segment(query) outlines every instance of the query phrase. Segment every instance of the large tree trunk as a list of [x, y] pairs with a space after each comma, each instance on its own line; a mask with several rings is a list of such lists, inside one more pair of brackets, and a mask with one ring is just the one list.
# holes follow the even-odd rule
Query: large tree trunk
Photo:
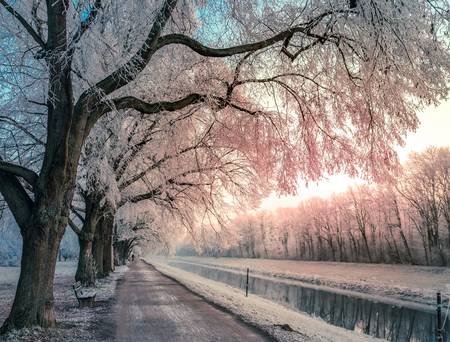
[[101, 214], [100, 205], [101, 196], [95, 193], [92, 193], [85, 196], [85, 220], [80, 234], [78, 234], [80, 248], [78, 265], [75, 277], [76, 280], [81, 282], [85, 286], [94, 286], [96, 277], [96, 268], [99, 266], [95, 264], [93, 253], [93, 243]]
[[132, 249], [134, 246], [135, 239], [130, 239], [132, 240], [123, 240], [115, 241], [114, 244], [114, 254], [116, 265], [125, 265], [127, 262], [130, 256]]
[[[21, 265], [21, 271], [13, 305], [10, 313], [1, 330], [5, 332], [14, 328], [20, 328], [36, 325], [50, 327], [55, 325], [55, 318], [53, 308], [53, 282], [58, 248], [68, 222], [69, 210], [73, 196], [78, 162], [84, 140], [88, 129], [86, 111], [82, 108], [74, 109], [71, 75], [71, 64], [66, 55], [67, 41], [66, 14], [67, 10], [65, 2], [59, 1], [47, 5], [48, 23], [46, 60], [48, 65], [49, 74], [47, 126], [47, 133], [44, 157], [40, 173], [33, 187], [34, 199], [26, 199], [22, 191], [21, 203], [13, 199], [10, 192], [6, 191], [6, 199], [20, 227], [23, 239], [23, 247]], [[0, 186], [3, 195], [5, 195], [5, 187], [12, 187], [10, 183]], [[20, 190], [20, 184], [15, 184], [16, 188]], [[24, 222], [24, 216], [30, 223]]]
[[113, 232], [114, 214], [110, 212], [104, 212], [101, 218], [97, 224], [95, 235], [92, 248], [93, 252], [92, 252], [95, 262], [97, 269], [97, 277], [102, 278], [107, 276], [114, 271], [113, 242]]
[[103, 232], [103, 217], [98, 223], [96, 227], [96, 230], [94, 239], [92, 247], [92, 252], [96, 268], [96, 274], [97, 278], [103, 278], [104, 276], [103, 258], [104, 254], [104, 245], [103, 241], [104, 237]]
[[114, 271], [114, 267], [113, 244], [113, 236], [114, 214], [107, 214], [103, 219], [103, 234], [104, 232], [103, 239], [103, 271], [105, 276], [109, 275], [110, 273]]
[[45, 327], [55, 326], [55, 319], [53, 311], [53, 282], [58, 249], [68, 220], [69, 206], [73, 197], [73, 189], [75, 184], [76, 168], [71, 166], [76, 165], [76, 161], [70, 161], [70, 165], [64, 164], [61, 169], [61, 161], [56, 158], [52, 160], [54, 167], [50, 166], [43, 167], [35, 195], [35, 202], [30, 212], [30, 226], [21, 225], [23, 244], [20, 276], [11, 312], [1, 329], [2, 333], [15, 329], [37, 325]]
[[1, 331], [4, 332], [34, 325], [39, 325], [43, 327], [53, 327], [55, 324], [55, 318], [53, 308], [53, 283], [57, 254], [62, 234], [51, 230], [39, 234], [36, 229], [30, 229], [30, 234], [24, 240], [22, 252], [21, 271], [15, 297], [11, 311], [7, 319], [3, 325]]
[[[53, 282], [58, 248], [68, 222], [69, 208], [73, 195], [75, 184], [76, 170], [84, 137], [84, 126], [86, 122], [81, 117], [76, 120], [72, 118], [72, 98], [70, 82], [70, 71], [59, 71], [57, 66], [49, 69], [53, 70], [50, 93], [58, 100], [49, 103], [48, 123], [49, 128], [43, 165], [34, 190], [34, 200], [27, 213], [16, 207], [10, 206], [21, 229], [23, 240], [23, 246], [20, 275], [15, 297], [11, 311], [1, 330], [2, 334], [14, 328], [18, 329], [35, 325], [50, 327], [55, 325], [55, 318], [53, 310]], [[25, 224], [21, 223], [21, 215], [29, 218], [30, 223]]]
[[115, 265], [118, 266], [123, 265], [126, 263], [125, 254], [125, 241], [115, 241], [114, 244], [114, 253]]
[[96, 274], [92, 252], [92, 239], [87, 237], [85, 238], [79, 237], [79, 243], [80, 247], [78, 264], [76, 273], [75, 280], [81, 282], [83, 286], [94, 286], [95, 284]]

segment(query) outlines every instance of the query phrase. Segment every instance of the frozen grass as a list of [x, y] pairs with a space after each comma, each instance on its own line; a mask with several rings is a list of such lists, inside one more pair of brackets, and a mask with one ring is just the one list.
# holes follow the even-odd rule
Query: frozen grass
[[[40, 328], [24, 329], [12, 332], [5, 336], [0, 337], [0, 341], [14, 342], [19, 341], [47, 341], [64, 342], [97, 341], [111, 341], [111, 337], [108, 333], [114, 334], [114, 330], [111, 326], [111, 308], [114, 301], [114, 294], [117, 281], [126, 270], [126, 266], [118, 267], [112, 275], [99, 281], [95, 290], [97, 294], [96, 298], [97, 306], [93, 308], [79, 308], [71, 286], [74, 281], [76, 262], [57, 263], [54, 285], [55, 305], [55, 313], [57, 321], [57, 327], [45, 330]], [[6, 319], [14, 296], [15, 288], [19, 274], [20, 268], [1, 268], [0, 285], [0, 323]]]
[[[20, 273], [20, 267], [0, 267], [0, 286], [16, 285], [18, 281]], [[56, 266], [55, 274], [55, 278], [68, 277], [74, 277], [76, 271], [77, 263], [74, 261], [70, 261], [66, 262], [58, 262]]]
[[0, 287], [3, 286], [11, 284], [16, 284], [19, 277], [20, 269], [21, 268], [15, 267], [0, 267]]
[[[257, 296], [251, 295], [245, 297], [243, 291], [221, 283], [201, 277], [195, 274], [188, 272], [169, 266], [160, 259], [148, 259], [161, 272], [175, 279], [196, 293], [202, 296], [208, 300], [230, 311], [245, 321], [251, 324], [259, 327], [278, 340], [288, 342], [295, 341], [304, 342], [309, 341], [313, 342], [322, 341], [347, 342], [358, 341], [376, 341], [377, 339], [348, 330], [330, 325], [318, 319], [313, 318]], [[286, 328], [293, 330], [288, 332]]]
[[178, 260], [214, 266], [243, 272], [248, 266], [252, 273], [267, 276], [299, 281], [311, 284], [355, 292], [362, 296], [366, 295], [381, 296], [391, 299], [426, 305], [435, 305], [436, 291], [441, 291], [445, 297], [450, 297], [450, 268], [442, 267], [411, 266], [405, 265], [391, 265], [321, 262], [311, 262], [287, 260], [254, 259], [236, 258], [177, 257]]

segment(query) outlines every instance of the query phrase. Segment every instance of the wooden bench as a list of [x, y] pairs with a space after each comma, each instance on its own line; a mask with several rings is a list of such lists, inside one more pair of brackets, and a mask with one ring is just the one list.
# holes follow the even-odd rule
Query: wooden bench
[[82, 286], [81, 282], [77, 281], [79, 282], [75, 282], [72, 286], [80, 308], [85, 307], [93, 307], [95, 302], [96, 293], [92, 294], [87, 294], [83, 293]]

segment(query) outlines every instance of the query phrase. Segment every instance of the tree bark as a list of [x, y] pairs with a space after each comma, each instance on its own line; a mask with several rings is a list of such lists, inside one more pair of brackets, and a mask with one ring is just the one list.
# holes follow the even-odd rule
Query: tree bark
[[113, 243], [113, 232], [114, 214], [109, 212], [105, 212], [97, 225], [96, 232], [93, 244], [93, 254], [96, 266], [97, 266], [97, 277], [102, 278], [107, 276], [114, 271]]
[[[96, 279], [104, 278], [114, 271], [113, 239], [113, 235], [114, 213], [110, 211], [98, 207], [94, 207], [93, 199], [89, 196], [90, 198], [85, 199], [88, 209], [86, 215], [87, 221], [91, 220], [91, 224], [95, 223], [95, 227], [89, 227], [86, 225], [83, 226], [82, 232], [93, 235], [94, 237], [92, 243], [92, 255], [96, 270]], [[94, 199], [97, 203], [99, 202]]]
[[103, 252], [104, 250], [103, 259], [103, 266], [105, 274], [108, 274], [114, 271], [114, 258], [113, 245], [114, 223], [114, 213], [109, 213], [111, 214], [106, 215], [103, 222], [105, 227], [103, 228], [104, 234], [104, 239], [103, 241], [104, 245]]
[[15, 329], [32, 326], [37, 324], [43, 327], [53, 327], [55, 324], [55, 318], [53, 308], [53, 281], [57, 255], [62, 234], [52, 231], [39, 234], [36, 229], [31, 229], [30, 234], [24, 240], [21, 263], [21, 271], [15, 297], [11, 311], [8, 317], [4, 323], [1, 330], [2, 333]]
[[126, 241], [117, 241], [114, 243], [114, 247], [115, 261], [116, 265], [120, 266], [121, 265], [125, 265], [126, 263], [127, 256], [126, 255], [127, 251], [126, 250]]
[[80, 247], [78, 265], [75, 277], [75, 280], [81, 282], [83, 286], [95, 286], [96, 273], [94, 263], [94, 259], [92, 253], [92, 249], [93, 239], [88, 237], [79, 237], [79, 243]]
[[103, 258], [104, 254], [103, 229], [103, 219], [101, 219], [97, 225], [94, 240], [93, 239], [92, 251], [94, 262], [96, 269], [96, 277], [99, 278], [103, 278], [104, 276], [104, 269]]
[[[69, 3], [65, 1], [47, 2], [46, 10], [47, 16], [47, 41], [45, 42], [36, 35], [30, 25], [25, 25], [26, 29], [41, 46], [48, 70], [47, 123], [47, 132], [44, 157], [39, 175], [28, 169], [26, 180], [31, 186], [35, 196], [31, 199], [14, 173], [0, 172], [0, 190], [20, 228], [23, 240], [21, 271], [11, 312], [0, 330], [1, 334], [10, 330], [37, 325], [48, 327], [56, 325], [53, 309], [53, 282], [58, 248], [68, 222], [70, 206], [74, 193], [77, 168], [83, 142], [98, 118], [103, 114], [93, 108], [99, 97], [90, 89], [84, 92], [75, 104], [71, 77], [73, 49], [68, 44], [67, 16]], [[145, 59], [137, 72], [129, 73], [129, 67], [136, 65], [136, 57], [97, 84], [100, 90], [109, 94], [132, 81], [146, 66], [156, 49], [158, 39], [177, 2], [172, 0], [165, 3], [157, 17], [144, 44], [137, 54]], [[85, 260], [91, 252], [89, 245], [92, 240], [82, 238], [83, 252], [79, 253]], [[9, 12], [18, 19], [22, 18], [8, 5]], [[177, 105], [186, 104], [178, 100]]]
[[14, 301], [9, 315], [2, 327], [1, 332], [37, 325], [44, 327], [51, 327], [55, 325], [55, 318], [53, 310], [53, 281], [58, 249], [65, 229], [68, 223], [69, 207], [72, 200], [75, 186], [76, 170], [84, 137], [85, 117], [72, 118], [72, 92], [70, 80], [70, 70], [61, 70], [61, 66], [54, 62], [50, 68], [51, 72], [50, 92], [52, 100], [56, 97], [56, 101], [49, 100], [48, 122], [49, 130], [43, 164], [39, 177], [34, 188], [34, 200], [30, 209], [29, 224], [22, 224], [20, 216], [25, 214], [22, 210], [18, 210], [14, 203], [8, 202], [20, 227], [23, 240], [21, 271]]
[[[94, 286], [97, 272], [96, 270], [98, 266], [95, 262], [93, 252], [93, 247], [94, 239], [97, 233], [96, 230], [99, 225], [100, 214], [102, 214], [100, 204], [99, 204], [102, 196], [95, 193], [85, 195], [84, 201], [85, 199], [85, 210], [86, 210], [84, 223], [80, 234], [78, 234], [80, 249], [79, 254], [78, 265], [75, 278], [76, 280], [81, 282], [85, 286]], [[103, 264], [103, 258], [101, 258], [101, 268]], [[104, 255], [102, 251], [100, 255]]]

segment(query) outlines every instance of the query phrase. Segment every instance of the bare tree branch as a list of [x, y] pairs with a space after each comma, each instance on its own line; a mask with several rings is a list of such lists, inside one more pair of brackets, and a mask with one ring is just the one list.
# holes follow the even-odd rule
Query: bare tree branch
[[0, 171], [2, 171], [2, 173], [7, 173], [13, 176], [17, 176], [22, 178], [26, 181], [34, 188], [36, 184], [38, 177], [38, 175], [33, 171], [22, 166], [7, 162], [0, 160]]
[[45, 50], [46, 48], [46, 44], [42, 39], [40, 36], [24, 18], [10, 5], [4, 0], [0, 0], [0, 4], [12, 15], [20, 22], [25, 29], [40, 46], [41, 48]]
[[80, 235], [82, 233], [81, 229], [77, 227], [77, 225], [72, 221], [73, 220], [69, 218], [68, 221], [70, 228], [78, 235]]
[[176, 158], [185, 153], [193, 150], [199, 147], [198, 146], [197, 144], [184, 149], [183, 149], [176, 154], [174, 155], [166, 155], [152, 164], [142, 171], [133, 175], [133, 176], [119, 184], [119, 190], [123, 190], [132, 184], [141, 179], [150, 171], [155, 169], [162, 165], [165, 162], [173, 158]]
[[74, 206], [71, 206], [71, 210], [73, 214], [74, 213], [77, 218], [83, 223], [85, 222], [85, 218], [80, 213]]
[[26, 230], [30, 222], [31, 210], [33, 206], [33, 202], [27, 193], [22, 185], [16, 177], [10, 173], [0, 171], [0, 191], [14, 217], [20, 228], [22, 233]]
[[45, 143], [35, 135], [22, 124], [16, 120], [12, 118], [4, 116], [0, 116], [0, 121], [2, 121], [11, 125], [19, 129], [29, 136], [31, 138], [37, 143], [41, 145], [45, 145]]
[[125, 109], [134, 109], [142, 113], [149, 114], [156, 114], [164, 111], [173, 112], [184, 108], [190, 105], [203, 102], [205, 99], [204, 95], [192, 93], [179, 100], [173, 101], [163, 101], [151, 103], [146, 102], [135, 97], [130, 96], [113, 99], [108, 102], [102, 102], [97, 106], [97, 110], [95, 112], [95, 116], [91, 119], [95, 120], [108, 112], [113, 108], [118, 110]]
[[[290, 40], [295, 33], [302, 33], [308, 36], [317, 38], [317, 35], [311, 34], [311, 29], [316, 26], [325, 18], [334, 14], [340, 14], [348, 13], [351, 11], [345, 10], [339, 10], [337, 11], [327, 11], [306, 22], [286, 30], [266, 39], [257, 42], [225, 48], [214, 48], [203, 45], [202, 43], [192, 38], [182, 34], [170, 34], [160, 37], [157, 42], [156, 49], [160, 49], [166, 45], [177, 44], [186, 46], [202, 56], [209, 57], [226, 57], [258, 50], [274, 45], [276, 43], [283, 41], [284, 45], [283, 47], [285, 50]], [[326, 37], [319, 37], [324, 39]], [[310, 48], [309, 45], [306, 49]]]
[[176, 175], [166, 180], [162, 183], [158, 185], [154, 188], [144, 194], [141, 194], [124, 199], [119, 203], [119, 207], [123, 205], [128, 202], [135, 203], [146, 200], [154, 198], [154, 197], [163, 194], [162, 190], [165, 185], [170, 185], [193, 186], [201, 184], [187, 182], [177, 181], [177, 177], [185, 177], [192, 174], [218, 170], [221, 168], [219, 167], [199, 167], [194, 169], [189, 170]]

